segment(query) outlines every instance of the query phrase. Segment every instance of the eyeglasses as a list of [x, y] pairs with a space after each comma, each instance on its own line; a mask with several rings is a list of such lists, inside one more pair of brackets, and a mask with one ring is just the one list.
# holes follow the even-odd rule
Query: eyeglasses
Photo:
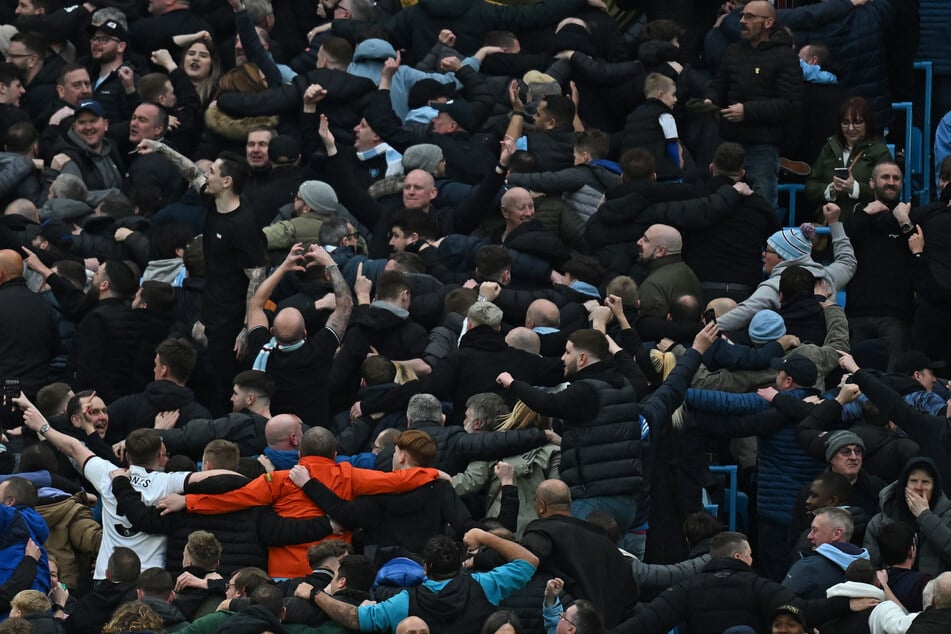
[[362, 235], [358, 232], [352, 232], [354, 233], [349, 233], [344, 235], [345, 238], [359, 239], [360, 235]]
[[865, 125], [865, 120], [857, 120], [853, 121], [845, 120], [841, 120], [840, 125], [844, 128], [857, 128]]
[[118, 38], [107, 36], [94, 36], [90, 38], [90, 42], [98, 44], [104, 44], [110, 41], [115, 41], [117, 42], [122, 41]]
[[770, 247], [767, 246], [764, 250], [765, 253], [772, 254], [778, 254], [777, 251], [776, 251]]
[[860, 456], [864, 456], [864, 450], [860, 447], [844, 447], [839, 449], [837, 453], [842, 456], [846, 457], [851, 455]]
[[754, 19], [767, 19], [771, 16], [764, 16], [747, 12], [740, 13], [740, 19], [744, 21], [750, 21]]
[[6, 55], [7, 58], [20, 58], [31, 57], [35, 55], [36, 54], [30, 53], [21, 53], [23, 54], [12, 53], [8, 52]]
[[559, 614], [559, 618], [563, 620], [569, 624], [574, 627], [577, 627], [575, 623], [566, 617], [566, 612], [562, 612]]

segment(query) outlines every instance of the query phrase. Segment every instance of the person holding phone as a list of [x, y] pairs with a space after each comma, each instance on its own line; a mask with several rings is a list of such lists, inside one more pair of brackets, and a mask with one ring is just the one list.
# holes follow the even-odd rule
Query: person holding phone
[[[850, 97], [841, 106], [838, 114], [840, 126], [838, 134], [829, 138], [821, 150], [815, 162], [805, 190], [806, 199], [818, 208], [827, 203], [833, 202], [840, 207], [843, 222], [849, 218], [857, 203], [863, 206], [876, 198], [868, 185], [874, 166], [884, 160], [892, 160], [891, 154], [879, 137], [871, 108], [867, 101], [860, 97]], [[821, 211], [816, 215], [821, 219]]]

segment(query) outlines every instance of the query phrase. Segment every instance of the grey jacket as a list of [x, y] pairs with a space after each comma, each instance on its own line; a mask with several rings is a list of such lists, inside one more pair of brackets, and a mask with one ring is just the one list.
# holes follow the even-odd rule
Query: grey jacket
[[808, 255], [798, 258], [779, 262], [772, 270], [770, 278], [759, 284], [753, 294], [734, 309], [718, 317], [717, 321], [721, 329], [728, 331], [735, 331], [745, 328], [756, 313], [765, 309], [778, 310], [780, 305], [779, 296], [780, 275], [786, 267], [796, 265], [801, 266], [809, 270], [816, 279], [822, 279], [829, 283], [834, 292], [844, 289], [857, 269], [857, 261], [850, 241], [842, 223], [832, 223], [830, 227], [835, 260], [826, 266], [817, 263]]

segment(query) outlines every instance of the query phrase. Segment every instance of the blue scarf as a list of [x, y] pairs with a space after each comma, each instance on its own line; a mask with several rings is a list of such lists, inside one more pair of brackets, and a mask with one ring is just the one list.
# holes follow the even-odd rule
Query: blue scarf
[[585, 282], [577, 280], [570, 282], [569, 287], [578, 292], [600, 300], [601, 296], [599, 290], [595, 286]]
[[275, 470], [288, 470], [294, 467], [299, 461], [300, 458], [298, 450], [276, 450], [268, 447], [263, 451], [264, 455], [268, 457], [274, 465]]
[[277, 343], [276, 338], [272, 337], [268, 343], [263, 346], [259, 352], [253, 364], [252, 369], [262, 371], [266, 371], [267, 362], [272, 351], [276, 350], [288, 352], [292, 352], [302, 347], [306, 340], [303, 339], [293, 344], [286, 345]]

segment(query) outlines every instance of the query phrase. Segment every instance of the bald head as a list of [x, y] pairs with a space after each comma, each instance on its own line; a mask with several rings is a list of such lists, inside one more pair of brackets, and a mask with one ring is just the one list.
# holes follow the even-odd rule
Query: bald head
[[0, 250], [0, 279], [0, 283], [4, 283], [10, 280], [18, 278], [22, 275], [23, 269], [23, 261], [21, 256], [15, 251], [8, 249]]
[[675, 228], [668, 225], [658, 224], [651, 227], [655, 233], [654, 239], [657, 246], [667, 247], [669, 254], [679, 253], [683, 247], [683, 241], [680, 232]]
[[508, 346], [534, 354], [540, 354], [540, 338], [538, 334], [529, 328], [525, 327], [518, 327], [511, 330], [505, 337], [505, 341]]
[[265, 435], [266, 441], [269, 447], [276, 450], [292, 450], [297, 449], [303, 434], [302, 429], [302, 424], [299, 418], [290, 414], [281, 414], [270, 419], [267, 423], [265, 429]]
[[775, 19], [776, 17], [776, 11], [774, 6], [770, 2], [763, 0], [755, 0], [746, 4], [746, 11], [759, 15]]
[[526, 312], [526, 321], [525, 325], [529, 328], [542, 327], [558, 328], [560, 325], [560, 312], [558, 306], [549, 300], [543, 299], [537, 299], [530, 304]]
[[561, 480], [556, 480], [550, 479], [540, 483], [536, 489], [535, 498], [536, 512], [538, 516], [543, 518], [555, 515], [570, 515], [571, 499], [570, 490], [567, 484]]
[[398, 623], [396, 630], [396, 634], [430, 634], [430, 630], [428, 625], [422, 618], [415, 616], [409, 616]]
[[509, 230], [523, 223], [533, 220], [535, 213], [534, 200], [531, 194], [527, 189], [520, 187], [514, 187], [505, 193], [501, 200], [501, 212], [504, 219]]
[[706, 310], [713, 309], [717, 317], [721, 316], [737, 307], [737, 302], [731, 298], [723, 297], [711, 299], [706, 306]]
[[272, 332], [278, 343], [286, 345], [295, 343], [303, 339], [306, 333], [305, 328], [304, 319], [300, 311], [296, 308], [288, 307], [279, 311], [275, 317], [272, 328]]

